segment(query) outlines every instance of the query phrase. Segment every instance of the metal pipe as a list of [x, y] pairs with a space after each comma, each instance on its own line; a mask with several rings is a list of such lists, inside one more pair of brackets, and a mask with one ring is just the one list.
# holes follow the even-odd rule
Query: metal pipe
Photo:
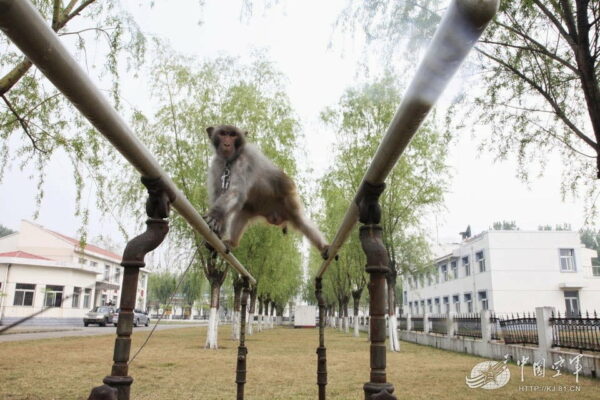
[[365, 182], [375, 185], [383, 183], [429, 112], [458, 68], [495, 14], [498, 8], [499, 0], [455, 0], [450, 5], [435, 34], [424, 58], [421, 62], [409, 87], [406, 92], [398, 109], [382, 140], [357, 192], [355, 199], [349, 206], [329, 250], [327, 259], [321, 265], [316, 277], [322, 277], [334, 257], [347, 238], [358, 219], [358, 210], [357, 201]]
[[194, 207], [180, 191], [151, 154], [132, 131], [67, 50], [58, 37], [31, 3], [25, 0], [0, 0], [0, 28], [13, 42], [73, 104], [90, 122], [93, 126], [109, 140], [117, 149], [145, 178], [161, 178], [169, 191], [175, 194], [176, 198], [172, 205], [187, 222], [206, 239], [209, 244], [243, 276], [248, 277], [252, 284], [257, 284], [255, 280], [234, 256], [228, 252], [226, 246], [212, 231]]

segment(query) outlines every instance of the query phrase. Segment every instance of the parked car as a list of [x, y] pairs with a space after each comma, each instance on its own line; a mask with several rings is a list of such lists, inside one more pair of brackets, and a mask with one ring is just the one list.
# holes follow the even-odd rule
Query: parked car
[[[149, 318], [148, 313], [137, 309], [134, 310], [133, 325], [134, 327], [141, 326], [139, 325], [149, 326], [150, 320], [150, 316]], [[120, 309], [117, 309], [115, 314], [113, 315], [112, 322], [115, 326], [117, 326]]]
[[114, 307], [108, 306], [97, 306], [84, 315], [83, 322], [86, 327], [90, 324], [97, 324], [100, 326], [105, 326], [113, 321], [113, 316], [115, 312]]

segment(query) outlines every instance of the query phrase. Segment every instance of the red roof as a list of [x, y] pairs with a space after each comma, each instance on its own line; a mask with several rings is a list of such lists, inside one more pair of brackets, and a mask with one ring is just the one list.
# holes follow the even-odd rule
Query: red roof
[[[86, 244], [85, 249], [87, 251], [93, 252], [99, 254], [112, 258], [120, 262], [122, 257], [110, 251], [91, 244]], [[78, 247], [80, 246], [80, 241], [74, 238], [72, 238], [54, 231], [43, 228], [47, 231], [69, 242]]]
[[19, 258], [30, 259], [47, 260], [52, 261], [48, 258], [21, 251], [12, 251], [14, 252], [10, 252], [0, 253], [0, 257], [10, 257]]

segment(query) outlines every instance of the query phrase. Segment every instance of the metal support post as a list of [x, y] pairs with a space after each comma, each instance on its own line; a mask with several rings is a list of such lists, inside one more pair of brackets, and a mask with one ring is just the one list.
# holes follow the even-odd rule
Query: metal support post
[[119, 316], [117, 328], [113, 359], [114, 363], [112, 368], [111, 375], [105, 377], [103, 383], [118, 390], [118, 400], [130, 400], [130, 389], [133, 379], [128, 373], [128, 365], [130, 354], [133, 319], [133, 311], [136, 299], [139, 270], [145, 266], [144, 258], [146, 254], [153, 250], [161, 244], [169, 230], [167, 218], [170, 210], [170, 205], [175, 199], [175, 194], [169, 190], [161, 178], [154, 179], [142, 177], [142, 183], [146, 186], [149, 195], [146, 204], [146, 212], [149, 217], [146, 222], [147, 230], [142, 234], [129, 241], [124, 251], [121, 264], [124, 268], [124, 273]]
[[240, 336], [238, 351], [236, 373], [237, 395], [237, 400], [244, 400], [244, 386], [246, 382], [246, 363], [248, 351], [245, 345], [246, 315], [246, 313], [250, 288], [248, 277], [243, 277], [243, 286], [241, 300]]
[[382, 229], [380, 225], [381, 211], [378, 201], [381, 194], [385, 188], [385, 184], [373, 185], [365, 181], [359, 191], [357, 202], [359, 210], [359, 221], [363, 224], [360, 228], [360, 239], [363, 250], [367, 258], [366, 271], [370, 277], [368, 286], [370, 298], [370, 338], [371, 342], [370, 349], [370, 381], [364, 384], [365, 400], [397, 400], [393, 394], [394, 386], [386, 381], [386, 323], [385, 319], [386, 311], [386, 275], [389, 270], [388, 264], [389, 258], [382, 240]]
[[316, 278], [315, 285], [315, 294], [318, 301], [319, 313], [319, 346], [316, 352], [318, 364], [317, 373], [317, 384], [319, 388], [319, 394], [318, 396], [319, 400], [326, 400], [327, 370], [327, 365], [325, 341], [324, 337], [325, 325], [325, 301], [322, 294], [322, 278]]

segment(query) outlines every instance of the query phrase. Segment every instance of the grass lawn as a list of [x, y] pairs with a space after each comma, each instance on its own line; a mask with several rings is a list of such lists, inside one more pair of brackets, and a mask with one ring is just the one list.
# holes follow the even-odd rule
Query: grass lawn
[[[156, 332], [148, 344], [130, 367], [130, 374], [135, 379], [132, 388], [132, 399], [235, 399], [235, 373], [237, 342], [230, 340], [230, 326], [220, 328], [220, 351], [203, 349], [206, 327], [193, 327]], [[103, 377], [111, 371], [114, 335], [0, 343], [0, 399], [86, 399], [92, 387], [100, 385]], [[579, 377], [580, 392], [558, 392], [558, 387], [575, 388], [575, 377], [565, 372], [560, 377], [552, 378], [554, 371], [548, 369], [545, 377], [533, 377], [531, 366], [526, 367], [523, 385], [534, 385], [556, 387], [556, 392], [520, 392], [520, 367], [510, 364], [511, 380], [506, 386], [495, 390], [471, 389], [466, 386], [465, 379], [475, 364], [485, 359], [402, 342], [400, 353], [388, 353], [388, 381], [394, 384], [399, 399], [579, 399], [600, 399], [600, 381]], [[249, 336], [247, 340], [249, 351], [246, 399], [317, 399], [315, 350], [318, 344], [318, 331], [311, 329], [276, 328]], [[329, 329], [326, 334], [329, 380], [327, 388], [328, 399], [364, 399], [362, 387], [369, 377], [369, 344], [365, 337], [356, 338]], [[134, 333], [132, 354], [137, 350], [148, 333]]]

